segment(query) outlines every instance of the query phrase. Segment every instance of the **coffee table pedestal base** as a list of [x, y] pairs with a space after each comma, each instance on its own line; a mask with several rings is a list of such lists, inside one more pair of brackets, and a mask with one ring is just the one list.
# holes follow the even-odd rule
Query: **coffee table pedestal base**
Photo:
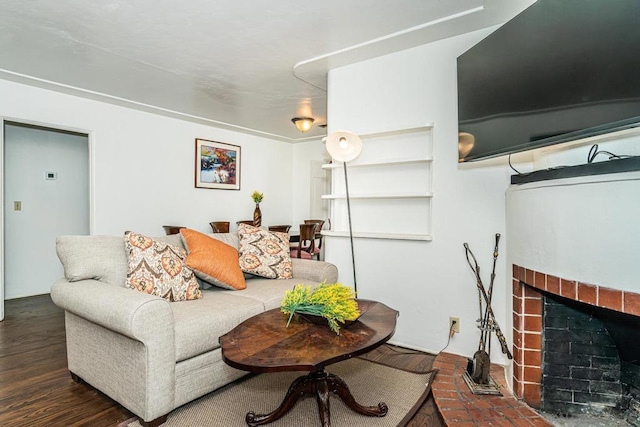
[[323, 369], [298, 378], [291, 384], [283, 401], [278, 408], [268, 414], [256, 414], [252, 412], [247, 413], [246, 420], [248, 426], [256, 426], [270, 423], [280, 418], [293, 408], [298, 400], [306, 396], [315, 396], [317, 401], [320, 420], [323, 427], [330, 427], [330, 412], [329, 397], [330, 393], [334, 393], [350, 408], [361, 415], [381, 417], [385, 416], [388, 411], [387, 405], [381, 402], [376, 406], [364, 406], [357, 403], [351, 393], [346, 383], [337, 375], [326, 373]]

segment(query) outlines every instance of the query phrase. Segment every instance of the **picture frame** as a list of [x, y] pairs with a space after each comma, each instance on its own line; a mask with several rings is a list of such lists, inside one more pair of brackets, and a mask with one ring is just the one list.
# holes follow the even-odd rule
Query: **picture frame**
[[196, 146], [195, 153], [195, 187], [211, 189], [240, 190], [241, 164], [241, 147], [236, 145], [196, 138], [195, 142]]

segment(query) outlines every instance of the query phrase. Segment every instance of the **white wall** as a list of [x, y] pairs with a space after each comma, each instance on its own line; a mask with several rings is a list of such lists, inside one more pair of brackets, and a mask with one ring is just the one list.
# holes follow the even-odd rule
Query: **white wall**
[[[4, 191], [5, 201], [4, 212], [5, 252], [4, 263], [5, 299], [48, 293], [52, 282], [62, 276], [62, 267], [54, 251], [56, 236], [63, 234], [89, 234], [89, 159], [88, 140], [86, 136], [8, 124], [5, 128], [4, 163]], [[45, 179], [45, 171], [55, 172], [56, 180]], [[21, 210], [14, 210], [14, 201], [21, 202]]]
[[[157, 115], [6, 81], [0, 80], [0, 116], [87, 131], [91, 135], [93, 180], [92, 190], [93, 202], [92, 234], [120, 234], [129, 229], [152, 235], [163, 235], [162, 224], [184, 225], [201, 231], [210, 231], [209, 222], [215, 220], [229, 220], [233, 222], [251, 217], [255, 206], [250, 197], [251, 192], [258, 190], [266, 194], [261, 206], [264, 224], [291, 220], [292, 195], [290, 182], [292, 174], [292, 148], [290, 144]], [[241, 146], [242, 154], [241, 191], [201, 189], [194, 188], [195, 138], [202, 138]]]
[[[457, 164], [457, 126], [456, 57], [488, 34], [490, 30], [483, 30], [333, 70], [329, 73], [329, 130], [345, 129], [358, 133], [367, 133], [434, 123], [432, 232], [434, 241], [427, 242], [357, 239], [355, 243], [359, 295], [363, 298], [377, 299], [398, 310], [400, 314], [393, 342], [434, 352], [441, 350], [447, 342], [449, 316], [459, 316], [461, 332], [452, 339], [447, 351], [470, 356], [477, 350], [479, 334], [474, 322], [479, 316], [476, 282], [465, 260], [463, 243], [468, 242], [480, 262], [484, 281], [488, 285], [495, 233], [505, 233], [505, 191], [507, 187], [509, 171], [503, 160], [462, 165]], [[326, 240], [326, 259], [339, 265], [340, 281], [352, 283], [348, 238], [331, 238]], [[501, 325], [505, 323], [505, 298], [510, 297], [511, 287], [504, 256], [499, 256], [494, 294], [494, 310]], [[492, 358], [504, 363], [496, 343]]]
[[[121, 235], [127, 229], [154, 236], [165, 234], [161, 225], [181, 225], [205, 232], [210, 232], [209, 222], [216, 220], [234, 221], [251, 218], [255, 205], [249, 196], [255, 189], [264, 192], [265, 198], [261, 205], [264, 223], [290, 223], [293, 200], [291, 190], [292, 168], [292, 148], [290, 144], [148, 113], [7, 81], [0, 79], [0, 117], [17, 121], [28, 121], [55, 128], [75, 129], [89, 134], [91, 159], [91, 234]], [[242, 154], [241, 191], [198, 189], [194, 188], [195, 138], [202, 138], [241, 146]], [[4, 299], [4, 285], [0, 289], [0, 301]], [[0, 319], [3, 319], [3, 307], [0, 303]]]

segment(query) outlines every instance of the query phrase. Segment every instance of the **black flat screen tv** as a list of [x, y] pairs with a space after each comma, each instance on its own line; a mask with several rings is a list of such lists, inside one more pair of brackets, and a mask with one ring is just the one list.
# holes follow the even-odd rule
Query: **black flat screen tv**
[[460, 144], [460, 161], [475, 161], [640, 126], [640, 0], [539, 0], [457, 58], [457, 65], [459, 130], [470, 151], [464, 153], [464, 144]]

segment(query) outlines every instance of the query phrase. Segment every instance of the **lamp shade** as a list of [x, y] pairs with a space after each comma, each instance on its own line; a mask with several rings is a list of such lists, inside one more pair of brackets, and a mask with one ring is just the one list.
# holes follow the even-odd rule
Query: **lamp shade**
[[362, 139], [357, 135], [348, 131], [337, 131], [331, 133], [327, 136], [326, 145], [327, 150], [334, 160], [346, 163], [358, 157], [362, 150]]

